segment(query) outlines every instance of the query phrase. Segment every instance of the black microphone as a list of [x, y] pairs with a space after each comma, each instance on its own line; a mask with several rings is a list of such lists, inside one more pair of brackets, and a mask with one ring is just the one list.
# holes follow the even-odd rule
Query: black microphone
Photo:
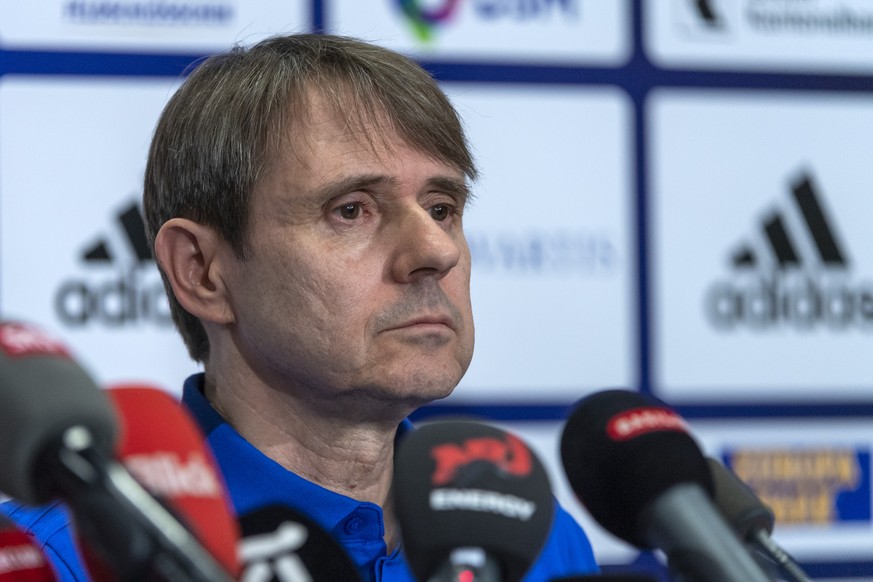
[[554, 502], [547, 474], [542, 464], [520, 438], [495, 427], [473, 421], [454, 420], [426, 423], [406, 436], [400, 443], [395, 459], [393, 486], [395, 508], [405, 552], [413, 572], [419, 581], [444, 582], [463, 580], [471, 582], [518, 582], [532, 565], [547, 539], [554, 513]]
[[707, 462], [680, 416], [660, 401], [626, 390], [607, 390], [583, 398], [571, 413], [562, 433], [561, 454], [566, 474], [575, 493], [594, 518], [609, 532], [639, 548], [664, 550], [671, 567], [693, 580], [711, 582], [766, 582], [770, 581], [719, 515], [711, 500], [713, 485]]
[[736, 474], [716, 459], [709, 457], [707, 459], [714, 482], [715, 502], [721, 514], [741, 540], [753, 546], [768, 559], [773, 561], [789, 579], [799, 582], [812, 582], [794, 559], [770, 537], [775, 523], [775, 517], [772, 509], [763, 502], [746, 483], [741, 480]]
[[119, 578], [131, 579], [152, 574], [163, 580], [225, 581], [232, 579], [178, 519], [147, 492], [112, 455], [119, 432], [113, 408], [107, 396], [72, 358], [64, 345], [34, 326], [16, 322], [0, 322], [0, 424], [4, 429], [0, 444], [0, 490], [28, 504], [41, 504], [57, 498], [64, 501], [70, 509], [80, 532]]
[[242, 535], [240, 541], [240, 556], [243, 562], [242, 580], [297, 582], [354, 582], [362, 580], [354, 563], [339, 543], [325, 530], [309, 517], [286, 505], [272, 504], [243, 514], [239, 520]]

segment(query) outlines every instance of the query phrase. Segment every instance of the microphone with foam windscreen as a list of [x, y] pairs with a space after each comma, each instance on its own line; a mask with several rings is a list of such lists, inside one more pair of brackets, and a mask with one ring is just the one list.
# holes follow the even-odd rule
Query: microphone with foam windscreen
[[798, 582], [812, 582], [794, 559], [770, 537], [776, 520], [773, 511], [757, 496], [753, 490], [732, 471], [714, 458], [706, 457], [714, 483], [714, 494], [716, 505], [724, 518], [741, 540], [751, 545], [777, 566], [791, 580]]
[[353, 562], [339, 543], [326, 531], [309, 517], [286, 505], [271, 504], [243, 514], [239, 520], [242, 537], [240, 541], [240, 555], [243, 562], [242, 579], [248, 582], [279, 580], [283, 582], [358, 582], [362, 580]]
[[393, 497], [405, 552], [412, 571], [419, 581], [448, 582], [462, 580], [473, 582], [517, 582], [532, 565], [547, 539], [554, 512], [554, 502], [547, 474], [542, 464], [519, 437], [492, 426], [467, 420], [428, 422], [406, 435], [400, 443], [395, 459]]
[[16, 322], [0, 322], [0, 425], [5, 428], [0, 443], [0, 490], [32, 506], [60, 498], [70, 509], [79, 532], [119, 578], [133, 579], [153, 575], [160, 579], [215, 581], [231, 580], [230, 576], [178, 519], [144, 489], [114, 457], [114, 447], [119, 433], [114, 410], [107, 396], [72, 358], [65, 346], [35, 326]]
[[38, 544], [27, 534], [16, 527], [16, 525], [0, 514], [0, 582], [55, 582], [58, 578]]
[[227, 572], [234, 574], [240, 569], [238, 553], [239, 527], [233, 516], [223, 478], [211, 452], [207, 447], [202, 433], [193, 419], [178, 402], [163, 390], [149, 386], [131, 385], [114, 385], [105, 391], [112, 401], [120, 423], [120, 436], [117, 443], [116, 456], [131, 474], [150, 494], [168, 507]]
[[770, 580], [724, 522], [712, 503], [712, 479], [706, 460], [678, 414], [658, 400], [625, 390], [607, 390], [587, 396], [576, 405], [564, 427], [561, 439], [561, 456], [568, 479], [576, 495], [591, 514], [606, 530], [637, 547], [664, 551], [671, 567], [693, 580], [709, 582], [766, 582]]

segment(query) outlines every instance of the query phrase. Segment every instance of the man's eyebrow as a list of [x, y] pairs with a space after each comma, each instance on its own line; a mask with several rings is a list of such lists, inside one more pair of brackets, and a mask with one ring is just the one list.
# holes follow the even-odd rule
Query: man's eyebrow
[[470, 199], [471, 195], [470, 189], [468, 185], [464, 180], [449, 176], [437, 176], [428, 180], [429, 187], [442, 191], [456, 199], [462, 206], [466, 206]]
[[[397, 179], [381, 174], [361, 174], [338, 179], [322, 186], [313, 192], [312, 198], [320, 203], [326, 203], [335, 198], [354, 191], [370, 189], [375, 186], [390, 185], [397, 185]], [[467, 205], [471, 195], [469, 187], [465, 181], [452, 176], [434, 176], [426, 181], [426, 189], [435, 189], [446, 193], [458, 200], [461, 205]]]
[[354, 191], [365, 190], [374, 186], [392, 183], [393, 180], [387, 176], [380, 174], [365, 174], [361, 175], [354, 175], [338, 179], [320, 187], [313, 193], [312, 198], [321, 203], [326, 203], [335, 198]]

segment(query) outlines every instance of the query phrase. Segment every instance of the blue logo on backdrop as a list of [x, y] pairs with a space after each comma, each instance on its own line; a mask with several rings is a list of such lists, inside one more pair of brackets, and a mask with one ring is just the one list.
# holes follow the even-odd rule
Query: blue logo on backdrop
[[601, 234], [571, 230], [552, 230], [523, 232], [509, 231], [501, 232], [471, 231], [466, 234], [471, 251], [473, 267], [480, 273], [496, 273], [526, 275], [603, 275], [613, 272], [618, 265], [618, 253], [615, 245], [609, 237]]
[[83, 24], [179, 25], [188, 26], [214, 26], [228, 24], [234, 17], [234, 6], [228, 2], [204, 1], [199, 2], [179, 0], [71, 0], [63, 6], [63, 16], [68, 20]]

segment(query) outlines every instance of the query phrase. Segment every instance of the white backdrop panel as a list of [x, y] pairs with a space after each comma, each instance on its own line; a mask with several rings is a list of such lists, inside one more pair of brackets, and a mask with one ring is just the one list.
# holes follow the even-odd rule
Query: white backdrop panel
[[632, 110], [623, 92], [605, 88], [540, 88], [520, 86], [448, 85], [449, 93], [462, 115], [483, 176], [474, 187], [475, 198], [464, 219], [473, 255], [472, 288], [477, 337], [473, 364], [455, 394], [455, 399], [492, 401], [576, 401], [585, 389], [629, 385], [634, 377], [634, 284], [632, 174]]
[[[178, 394], [185, 375], [196, 370], [168, 318], [168, 308], [154, 261], [138, 262], [130, 237], [116, 215], [140, 203], [146, 152], [154, 124], [174, 84], [168, 79], [150, 80], [4, 76], [0, 82], [0, 312], [6, 318], [25, 318], [55, 332], [68, 343], [101, 384], [142, 380]], [[84, 256], [102, 243], [109, 257], [103, 261]]]
[[[868, 97], [832, 94], [658, 90], [648, 102], [652, 247], [649, 255], [651, 268], [653, 376], [658, 395], [674, 401], [833, 401], [869, 397], [870, 380], [873, 376], [873, 283], [873, 231], [869, 227], [873, 198], [865, 194], [873, 183], [873, 168], [866, 153], [873, 150], [873, 103]], [[794, 196], [795, 186], [807, 179], [846, 262], [825, 266]], [[798, 264], [780, 267], [764, 226], [775, 219], [781, 222], [798, 256]], [[720, 302], [723, 312], [734, 311], [735, 317], [714, 317], [713, 300], [728, 288], [734, 301]], [[733, 262], [746, 251], [758, 259], [758, 265], [740, 266]]]
[[309, 30], [309, 2], [305, 0], [173, 0], [157, 2], [150, 0], [42, 0], [31, 2], [0, 0], [0, 45], [7, 49], [56, 49], [129, 51], [133, 50], [203, 52], [225, 50], [237, 42], [250, 43], [269, 35], [281, 32], [305, 32]]
[[516, 63], [549, 62], [593, 63], [618, 65], [626, 61], [630, 53], [630, 4], [626, 2], [604, 2], [600, 0], [541, 0], [522, 2], [505, 2], [489, 0], [476, 0], [460, 2], [419, 2], [414, 15], [404, 15], [400, 0], [381, 0], [374, 2], [362, 2], [358, 0], [336, 0], [327, 13], [326, 29], [330, 32], [356, 36], [420, 58], [437, 58], [458, 61], [512, 61]]
[[664, 67], [747, 70], [751, 71], [778, 70], [805, 72], [869, 74], [873, 69], [873, 5], [867, 0], [710, 0], [704, 3], [685, 0], [643, 0], [644, 44], [653, 61]]

